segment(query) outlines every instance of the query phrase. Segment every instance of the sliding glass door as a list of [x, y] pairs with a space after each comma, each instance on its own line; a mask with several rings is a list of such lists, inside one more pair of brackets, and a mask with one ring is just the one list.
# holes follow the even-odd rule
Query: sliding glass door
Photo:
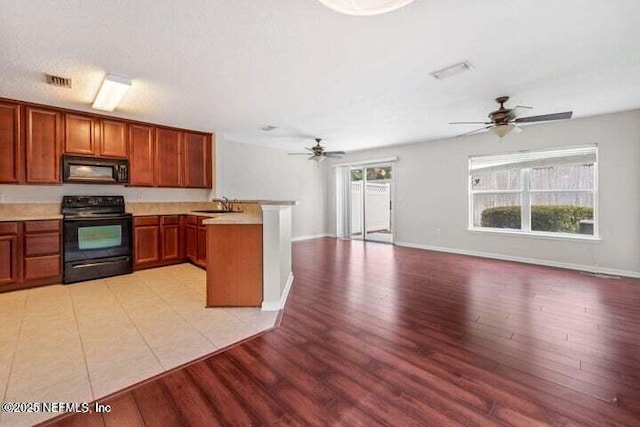
[[389, 243], [393, 243], [392, 224], [393, 191], [392, 170], [391, 165], [374, 165], [376, 166], [356, 167], [351, 169], [350, 174], [351, 206], [350, 227], [352, 239], [364, 240]]

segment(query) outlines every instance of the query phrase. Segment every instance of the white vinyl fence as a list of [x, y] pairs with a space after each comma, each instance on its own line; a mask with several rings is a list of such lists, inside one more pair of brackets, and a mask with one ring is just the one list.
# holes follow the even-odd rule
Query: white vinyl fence
[[[390, 211], [391, 193], [390, 182], [384, 183], [367, 183], [366, 194], [366, 208], [367, 232], [387, 231], [391, 231], [391, 218]], [[363, 181], [356, 181], [351, 183], [351, 232], [354, 234], [362, 233], [362, 203]]]

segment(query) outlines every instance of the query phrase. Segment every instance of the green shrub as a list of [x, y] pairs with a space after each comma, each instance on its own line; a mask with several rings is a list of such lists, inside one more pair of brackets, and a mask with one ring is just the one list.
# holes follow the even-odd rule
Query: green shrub
[[521, 206], [501, 206], [499, 207], [488, 208], [482, 211], [481, 218], [481, 227], [500, 228], [521, 229]]
[[[589, 207], [566, 205], [547, 206], [539, 205], [535, 205], [531, 207], [531, 229], [535, 231], [549, 231], [556, 232], [577, 233], [580, 221], [584, 219], [593, 219], [593, 209]], [[521, 229], [521, 206], [502, 206], [483, 210], [481, 217], [481, 227]]]

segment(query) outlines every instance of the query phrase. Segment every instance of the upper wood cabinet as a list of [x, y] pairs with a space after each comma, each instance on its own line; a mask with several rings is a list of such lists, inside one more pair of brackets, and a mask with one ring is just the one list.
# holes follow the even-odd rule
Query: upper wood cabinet
[[61, 182], [60, 175], [61, 166], [60, 164], [63, 132], [62, 127], [62, 114], [56, 111], [32, 107], [25, 107], [26, 126], [25, 139], [25, 149], [26, 183], [57, 184]]
[[104, 157], [127, 158], [129, 149], [127, 126], [125, 122], [104, 119], [100, 119], [100, 132], [99, 155]]
[[128, 154], [128, 141], [127, 126], [125, 122], [75, 114], [65, 113], [65, 133], [64, 152], [70, 154], [88, 155], [93, 156], [104, 157], [127, 158]]
[[0, 98], [0, 183], [62, 184], [61, 157], [62, 153], [83, 156], [129, 159], [129, 187], [213, 188], [215, 174], [214, 135], [200, 132], [158, 126], [83, 112], [37, 105], [30, 103]]
[[96, 125], [97, 119], [90, 116], [86, 116], [67, 113], [65, 115], [65, 128], [64, 151], [65, 153], [85, 155], [96, 155], [97, 139]]
[[177, 130], [160, 128], [157, 128], [155, 133], [155, 184], [159, 187], [182, 187], [183, 150], [182, 147], [183, 133]]
[[193, 188], [211, 188], [212, 184], [212, 149], [211, 140], [209, 135], [185, 132], [183, 137], [184, 157], [184, 187]]
[[154, 151], [154, 127], [132, 124], [129, 127], [129, 159], [130, 163], [129, 186], [154, 186], [154, 172], [155, 168]]
[[0, 183], [16, 183], [21, 181], [22, 164], [22, 154], [21, 123], [20, 106], [17, 104], [0, 102]]

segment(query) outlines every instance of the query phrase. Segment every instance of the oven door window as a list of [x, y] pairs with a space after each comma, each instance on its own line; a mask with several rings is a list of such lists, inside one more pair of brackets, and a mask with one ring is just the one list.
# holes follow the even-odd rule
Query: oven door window
[[132, 251], [132, 218], [118, 219], [108, 219], [64, 219], [64, 262], [75, 261], [81, 261], [100, 258], [131, 255]]
[[81, 250], [104, 249], [122, 246], [122, 227], [119, 225], [101, 225], [97, 226], [78, 227], [78, 248]]

